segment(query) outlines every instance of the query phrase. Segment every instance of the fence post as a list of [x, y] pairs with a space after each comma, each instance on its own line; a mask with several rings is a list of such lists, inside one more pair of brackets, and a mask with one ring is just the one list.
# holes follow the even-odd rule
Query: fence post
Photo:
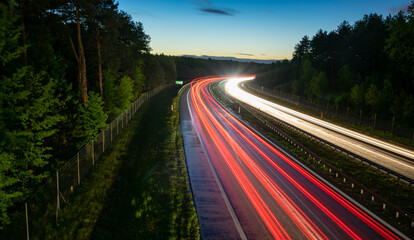
[[77, 175], [78, 185], [80, 185], [80, 162], [79, 151], [77, 154]]
[[92, 164], [94, 167], [94, 140], [92, 140]]
[[56, 177], [57, 193], [57, 197], [56, 212], [56, 223], [58, 220], [58, 213], [60, 209], [60, 205], [59, 192], [60, 191], [59, 188], [59, 175], [57, 170], [56, 173]]
[[106, 151], [105, 150], [105, 132], [106, 131], [102, 130], [102, 152]]
[[29, 232], [29, 227], [28, 216], [28, 212], [27, 201], [25, 204], [25, 208], [26, 224], [26, 232], [27, 240], [31, 239], [30, 238], [29, 235], [30, 237]]

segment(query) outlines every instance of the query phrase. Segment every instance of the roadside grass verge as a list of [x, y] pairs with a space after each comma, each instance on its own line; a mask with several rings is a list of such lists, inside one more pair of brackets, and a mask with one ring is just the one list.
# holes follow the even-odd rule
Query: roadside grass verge
[[[386, 199], [390, 202], [411, 214], [414, 214], [414, 189], [399, 181], [369, 167], [364, 164], [357, 163], [348, 159], [334, 150], [328, 147], [324, 147], [317, 143], [310, 140], [298, 133], [274, 121], [268, 120], [273, 124], [308, 149], [346, 174], [352, 177], [372, 191]], [[372, 211], [385, 219], [394, 226], [398, 226], [401, 230], [411, 236], [414, 235], [414, 229], [408, 224], [397, 219], [392, 215], [384, 211], [381, 207], [371, 201], [369, 197], [363, 196], [354, 188], [349, 187], [349, 184], [343, 182], [342, 179], [336, 177], [321, 165], [315, 164], [304, 152], [293, 146], [283, 138], [267, 127], [261, 122], [251, 113], [243, 109], [238, 113], [239, 104], [230, 101], [217, 90], [217, 84], [211, 87], [213, 94], [220, 99], [220, 101], [247, 122], [254, 128], [272, 140], [321, 176], [352, 197]]]
[[[178, 105], [177, 88], [169, 87], [158, 94], [145, 103], [133, 118], [122, 133], [105, 153], [66, 204], [61, 213], [57, 224], [52, 223], [47, 226], [46, 235], [40, 239], [188, 239], [199, 239], [198, 221], [188, 188], [186, 171], [179, 124]], [[177, 111], [171, 113], [171, 104], [175, 105]]]
[[[331, 115], [325, 112], [323, 114], [323, 120], [349, 128], [353, 129], [355, 131], [374, 137], [379, 137], [383, 140], [409, 149], [414, 150], [414, 137], [410, 139], [397, 136], [388, 131], [384, 131], [376, 129], [371, 126], [361, 124]], [[313, 117], [320, 118], [322, 112], [308, 108], [291, 103], [279, 98], [272, 97], [261, 92], [248, 86], [248, 84], [245, 84], [244, 90], [262, 98], [263, 98], [281, 105], [298, 111], [303, 113], [312, 115]]]

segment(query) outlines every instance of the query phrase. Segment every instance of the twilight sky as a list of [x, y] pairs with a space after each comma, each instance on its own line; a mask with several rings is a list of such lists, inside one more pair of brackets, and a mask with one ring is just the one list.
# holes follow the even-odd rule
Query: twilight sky
[[228, 56], [242, 58], [278, 60], [279, 59], [290, 59], [295, 45], [305, 34], [311, 37], [320, 29], [330, 31], [335, 30], [342, 21], [346, 20], [352, 25], [366, 14], [373, 13], [381, 14], [385, 17], [390, 14], [396, 14], [399, 10], [404, 9], [410, 4], [411, 0], [302, 0], [298, 1], [288, 0], [138, 0], [119, 0], [119, 8], [131, 14], [134, 20], [142, 22], [146, 33], [151, 36], [151, 43], [152, 53], [163, 53], [167, 55], [195, 55]]

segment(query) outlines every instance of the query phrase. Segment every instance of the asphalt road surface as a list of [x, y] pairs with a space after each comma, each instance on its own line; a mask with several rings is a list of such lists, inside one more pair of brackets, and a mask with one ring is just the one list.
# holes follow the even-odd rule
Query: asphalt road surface
[[[287, 154], [267, 141], [259, 134], [248, 128], [216, 102], [209, 91], [209, 84], [230, 77], [211, 77], [192, 82], [189, 90], [182, 94], [180, 106], [181, 118], [187, 119], [180, 124], [191, 124], [192, 128], [187, 126], [183, 135], [188, 168], [199, 220], [201, 236], [205, 239], [221, 239], [223, 235], [228, 239], [373, 239], [397, 239], [406, 237], [374, 215], [299, 163]], [[210, 184], [212, 189], [211, 205], [201, 201], [206, 198], [205, 194], [197, 195], [209, 188]], [[225, 220], [215, 232], [211, 225], [220, 218], [221, 213]], [[207, 177], [206, 185], [199, 182], [203, 175], [212, 175], [216, 177]], [[199, 151], [190, 150], [194, 141], [199, 147]], [[210, 212], [206, 214], [206, 208], [210, 208]], [[225, 233], [226, 226], [231, 230]]]
[[378, 164], [409, 178], [414, 180], [414, 151], [368, 136], [322, 120], [288, 108], [267, 100], [261, 98], [247, 92], [240, 87], [240, 83], [247, 80], [251, 80], [252, 78], [239, 79], [235, 78], [224, 83], [225, 90], [233, 97], [250, 105], [264, 112], [307, 132], [356, 154]]

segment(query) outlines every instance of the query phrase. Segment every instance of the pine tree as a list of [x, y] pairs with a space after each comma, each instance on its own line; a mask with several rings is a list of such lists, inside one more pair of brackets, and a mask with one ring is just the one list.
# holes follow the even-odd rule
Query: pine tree
[[100, 97], [96, 92], [90, 91], [88, 96], [89, 100], [88, 103], [88, 107], [86, 107], [81, 104], [79, 105], [79, 109], [80, 115], [78, 116], [77, 127], [74, 132], [74, 136], [80, 139], [79, 143], [76, 145], [79, 149], [91, 141], [95, 140], [101, 130], [107, 126], [106, 122], [108, 118], [108, 116], [104, 111], [103, 107], [103, 103]]
[[16, 203], [24, 201], [30, 195], [34, 188], [47, 174], [43, 168], [49, 161], [51, 147], [46, 146], [45, 141], [57, 132], [56, 125], [64, 118], [57, 113], [56, 109], [64, 105], [65, 101], [60, 100], [56, 92], [57, 84], [56, 80], [46, 77], [44, 73], [35, 73], [32, 67], [27, 65], [21, 61], [24, 48], [18, 45], [22, 30], [16, 26], [16, 18], [13, 13], [13, 2], [9, 2], [9, 6], [0, 3], [0, 81], [0, 140], [0, 221], [3, 225], [9, 223], [7, 210]]
[[21, 69], [14, 73], [8, 68], [20, 55], [23, 51], [23, 48], [18, 46], [19, 33], [19, 29], [13, 25], [16, 20], [12, 13], [12, 2], [9, 2], [9, 6], [0, 2], [0, 94], [0, 225], [0, 229], [10, 221], [7, 211], [22, 194], [22, 191], [17, 191], [16, 186], [19, 180], [15, 174], [16, 170], [16, 157], [13, 150], [17, 147], [15, 146], [23, 141], [19, 138], [20, 131], [15, 128], [14, 124], [18, 120], [13, 108], [18, 108], [17, 103], [24, 99], [28, 92], [16, 92], [11, 90], [24, 87], [19, 83], [22, 81], [13, 81], [24, 76], [25, 70]]

